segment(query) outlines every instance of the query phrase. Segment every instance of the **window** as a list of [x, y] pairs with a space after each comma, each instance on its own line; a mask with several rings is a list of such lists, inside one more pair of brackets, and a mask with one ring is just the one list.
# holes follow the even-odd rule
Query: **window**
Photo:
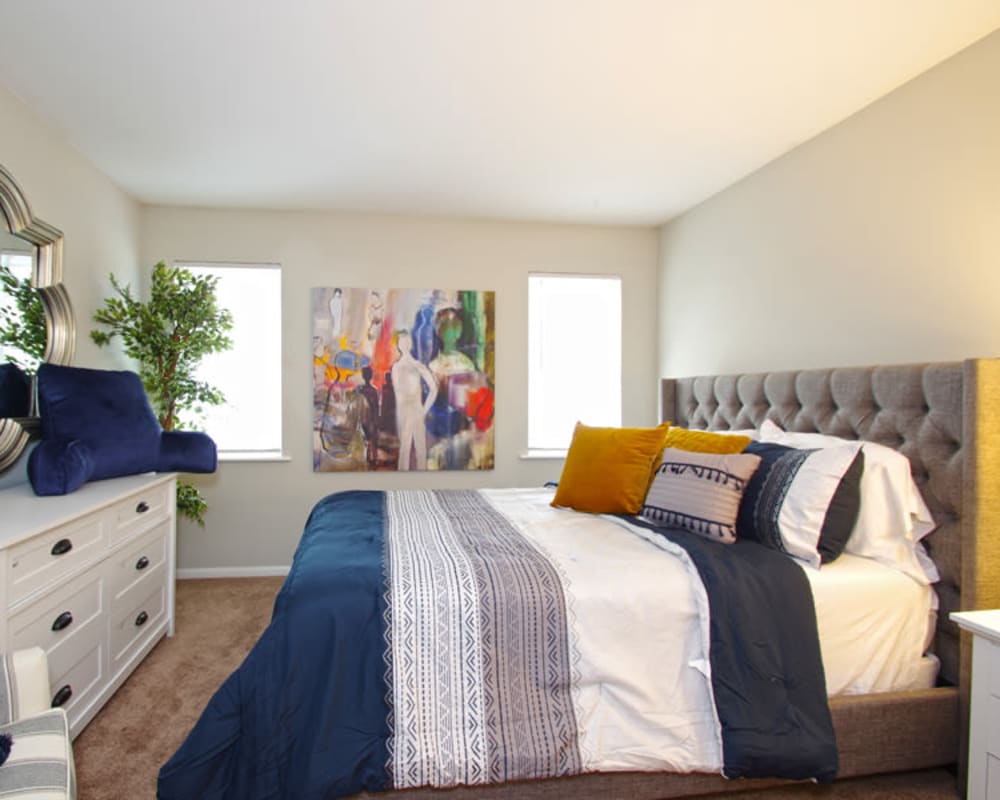
[[219, 406], [206, 406], [203, 410], [203, 428], [216, 442], [221, 457], [255, 457], [280, 456], [282, 449], [281, 294], [281, 271], [278, 265], [188, 263], [176, 265], [198, 275], [211, 275], [219, 278], [216, 293], [220, 307], [229, 309], [233, 316], [232, 350], [208, 355], [199, 367], [198, 378], [217, 386], [225, 394], [226, 404]]
[[621, 278], [614, 276], [594, 276], [529, 274], [529, 376], [528, 451], [564, 450], [568, 447], [576, 421], [598, 426], [617, 426], [621, 424]]

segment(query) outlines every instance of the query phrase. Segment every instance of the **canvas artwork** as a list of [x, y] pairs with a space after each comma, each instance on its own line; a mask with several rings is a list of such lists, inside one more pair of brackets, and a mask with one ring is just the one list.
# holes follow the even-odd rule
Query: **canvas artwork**
[[335, 287], [312, 289], [313, 345], [313, 435], [314, 471], [487, 470], [494, 467], [494, 291], [349, 288]]

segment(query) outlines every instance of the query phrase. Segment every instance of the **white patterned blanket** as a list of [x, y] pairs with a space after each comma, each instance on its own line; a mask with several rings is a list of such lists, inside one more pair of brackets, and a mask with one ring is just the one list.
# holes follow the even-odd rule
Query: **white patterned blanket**
[[479, 492], [398, 491], [387, 494], [386, 557], [391, 615], [385, 628], [391, 656], [392, 782], [397, 787], [468, 784], [559, 775], [592, 770], [659, 769], [719, 771], [722, 762], [719, 736], [709, 684], [706, 601], [696, 573], [680, 547], [643, 538], [599, 518], [550, 508], [548, 492], [485, 491]]

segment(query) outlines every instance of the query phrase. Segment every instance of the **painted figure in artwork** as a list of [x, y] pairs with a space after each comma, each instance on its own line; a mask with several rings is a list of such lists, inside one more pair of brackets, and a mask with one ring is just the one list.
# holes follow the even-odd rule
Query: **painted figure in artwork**
[[365, 463], [365, 442], [362, 430], [362, 423], [367, 405], [363, 397], [347, 384], [332, 384], [328, 390], [323, 414], [320, 424], [320, 441], [329, 458], [343, 468], [356, 469], [362, 468]]
[[[397, 339], [398, 358], [391, 368], [392, 382], [395, 394], [397, 427], [399, 442], [398, 471], [410, 470], [411, 453], [415, 461], [415, 469], [426, 469], [427, 451], [427, 435], [425, 419], [437, 396], [437, 383], [429, 368], [412, 355], [412, 337], [406, 330], [399, 332]], [[426, 397], [424, 397], [424, 386], [426, 386]]]
[[416, 318], [412, 333], [414, 344], [414, 355], [425, 364], [429, 364], [438, 352], [437, 334], [435, 329], [434, 320], [435, 311], [433, 306], [430, 302], [422, 304], [417, 311]]
[[331, 333], [332, 337], [336, 337], [341, 336], [343, 319], [343, 291], [339, 288], [334, 288], [332, 297], [329, 302], [329, 310], [331, 322]]
[[439, 391], [438, 401], [434, 410], [433, 428], [436, 435], [442, 438], [452, 437], [467, 427], [466, 411], [468, 390], [478, 388], [480, 376], [473, 361], [456, 347], [463, 331], [463, 323], [460, 311], [451, 307], [437, 312], [435, 323], [437, 337], [440, 342], [440, 351], [428, 366], [437, 380]]
[[362, 428], [367, 444], [367, 462], [370, 469], [376, 468], [378, 461], [378, 445], [380, 406], [378, 391], [371, 383], [373, 372], [371, 366], [364, 366], [361, 371], [364, 384], [358, 387], [357, 391], [366, 401], [365, 413], [362, 424]]
[[383, 301], [379, 292], [373, 290], [369, 296], [367, 313], [369, 322], [367, 333], [368, 347], [374, 347], [374, 342], [377, 342], [381, 335], [385, 310]]

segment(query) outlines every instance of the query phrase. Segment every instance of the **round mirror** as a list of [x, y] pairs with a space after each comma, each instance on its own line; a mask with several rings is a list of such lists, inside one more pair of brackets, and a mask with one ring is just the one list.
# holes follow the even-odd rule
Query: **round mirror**
[[[16, 460], [31, 437], [41, 430], [34, 399], [34, 375], [39, 359], [59, 364], [70, 364], [75, 344], [75, 323], [68, 294], [62, 283], [62, 232], [34, 217], [24, 195], [11, 174], [0, 165], [0, 311], [0, 365], [4, 378], [0, 383], [6, 416], [0, 416], [0, 472]], [[23, 401], [17, 387], [22, 379], [27, 382], [27, 403]], [[13, 335], [3, 337], [4, 331], [14, 331]]]

